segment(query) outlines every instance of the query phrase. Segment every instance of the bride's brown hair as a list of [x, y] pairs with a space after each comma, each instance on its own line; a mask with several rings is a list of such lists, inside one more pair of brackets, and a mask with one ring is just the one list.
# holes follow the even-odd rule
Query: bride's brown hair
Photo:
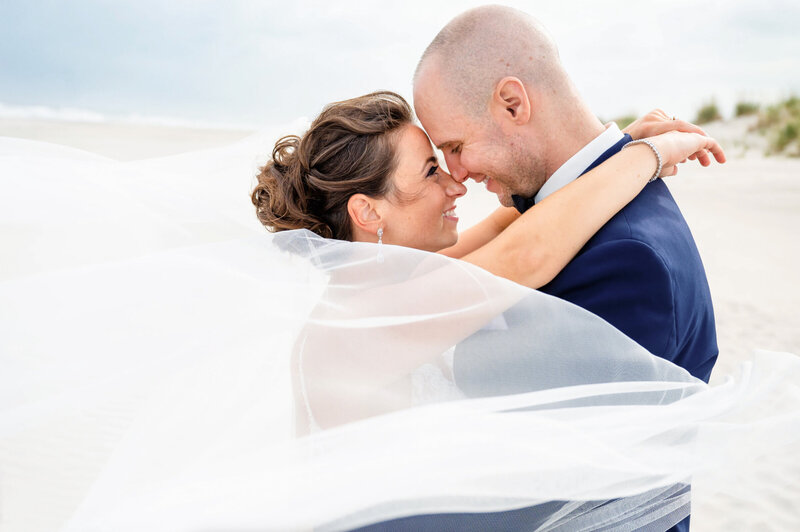
[[413, 120], [412, 110], [404, 98], [390, 91], [380, 91], [328, 105], [301, 138], [292, 134], [278, 140], [273, 150], [271, 160], [259, 171], [257, 184], [251, 195], [260, 222], [272, 231], [296, 229], [308, 229], [324, 237], [351, 241], [352, 231], [346, 204], [353, 194], [360, 193], [376, 198], [383, 197], [392, 190], [391, 176], [396, 167], [394, 134]]

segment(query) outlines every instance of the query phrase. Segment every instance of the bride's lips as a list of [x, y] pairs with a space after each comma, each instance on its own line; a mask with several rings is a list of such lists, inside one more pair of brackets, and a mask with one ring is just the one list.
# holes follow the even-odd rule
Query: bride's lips
[[443, 211], [442, 215], [444, 219], [457, 222], [459, 219], [456, 214], [456, 206], [454, 205], [445, 211]]

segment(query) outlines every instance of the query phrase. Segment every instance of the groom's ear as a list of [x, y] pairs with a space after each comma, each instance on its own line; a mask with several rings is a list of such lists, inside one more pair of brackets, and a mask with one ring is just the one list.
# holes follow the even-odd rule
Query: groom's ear
[[515, 77], [505, 77], [498, 82], [493, 93], [491, 105], [491, 112], [494, 117], [503, 121], [510, 121], [516, 125], [524, 125], [530, 120], [531, 114], [531, 103], [524, 85], [521, 80]]
[[376, 209], [376, 200], [363, 194], [354, 194], [349, 199], [347, 205], [347, 210], [352, 223], [357, 228], [370, 233], [376, 233], [382, 222], [382, 218], [380, 214]]

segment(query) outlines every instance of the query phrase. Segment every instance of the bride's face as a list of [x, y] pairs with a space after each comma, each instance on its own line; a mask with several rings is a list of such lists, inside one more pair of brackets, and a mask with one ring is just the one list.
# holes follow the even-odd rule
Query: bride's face
[[397, 168], [393, 177], [394, 191], [380, 202], [384, 233], [383, 242], [430, 251], [436, 251], [454, 245], [458, 238], [457, 226], [458, 220], [455, 210], [456, 199], [466, 194], [466, 187], [456, 181], [440, 167], [427, 136], [422, 129], [414, 125], [407, 125], [398, 135], [396, 148]]

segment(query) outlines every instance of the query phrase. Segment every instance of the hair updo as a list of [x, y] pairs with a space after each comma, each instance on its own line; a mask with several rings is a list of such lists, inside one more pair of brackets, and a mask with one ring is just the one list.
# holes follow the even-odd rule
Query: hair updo
[[348, 200], [353, 194], [360, 193], [376, 198], [383, 197], [392, 190], [391, 176], [396, 168], [394, 134], [403, 126], [412, 123], [413, 113], [408, 103], [398, 94], [388, 91], [380, 91], [328, 105], [301, 138], [292, 134], [278, 140], [273, 150], [271, 160], [259, 171], [257, 184], [251, 196], [259, 221], [273, 232], [294, 229], [308, 229], [326, 238], [352, 240], [352, 230], [347, 209]]

